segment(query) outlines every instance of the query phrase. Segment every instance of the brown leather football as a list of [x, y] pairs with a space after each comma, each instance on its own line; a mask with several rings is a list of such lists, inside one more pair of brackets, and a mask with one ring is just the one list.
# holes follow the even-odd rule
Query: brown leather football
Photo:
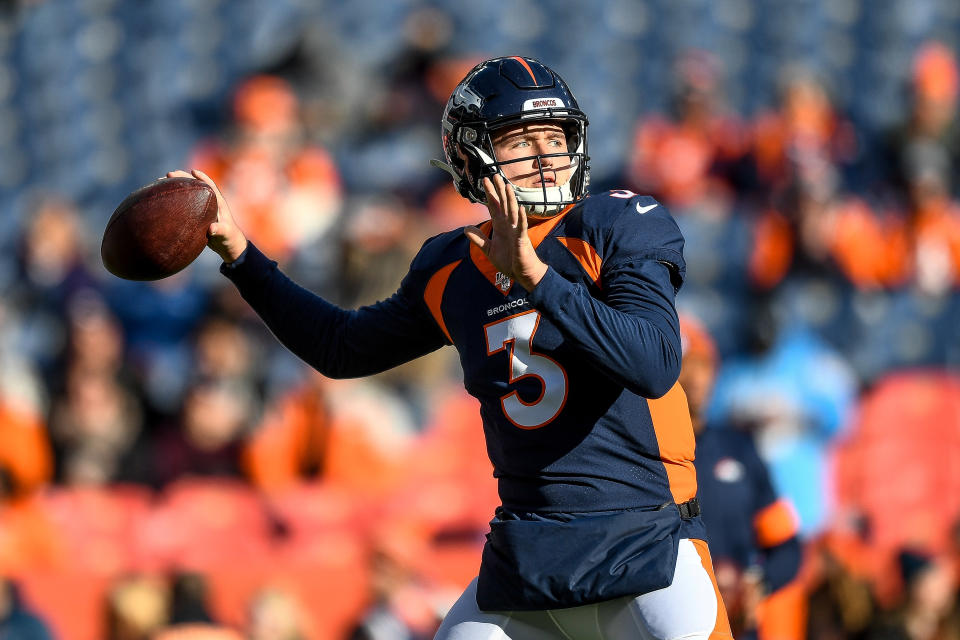
[[194, 178], [176, 177], [158, 180], [131, 193], [116, 209], [107, 224], [101, 243], [101, 256], [104, 266], [114, 275], [129, 280], [158, 280], [179, 272], [196, 259], [206, 245], [209, 225], [216, 220], [218, 205], [213, 189], [202, 181]]

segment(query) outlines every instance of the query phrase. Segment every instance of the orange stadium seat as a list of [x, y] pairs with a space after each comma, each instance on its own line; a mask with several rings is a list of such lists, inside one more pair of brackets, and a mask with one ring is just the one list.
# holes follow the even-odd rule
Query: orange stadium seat
[[342, 637], [367, 604], [370, 592], [369, 558], [365, 544], [356, 537], [343, 533], [328, 533], [279, 548], [273, 552], [251, 557], [242, 563], [225, 564], [211, 569], [208, 574], [212, 609], [216, 618], [225, 624], [240, 627], [246, 623], [250, 604], [259, 591], [269, 588], [276, 588], [294, 595], [307, 613], [310, 626], [309, 640], [331, 640]]
[[157, 564], [157, 568], [179, 568], [201, 570], [227, 562], [246, 562], [249, 558], [265, 554], [270, 547], [270, 522], [262, 498], [249, 486], [235, 480], [188, 478], [177, 482], [167, 488], [160, 503], [154, 510], [142, 535], [147, 556]]
[[62, 530], [51, 516], [39, 494], [35, 494], [0, 503], [0, 573], [16, 577], [35, 570], [54, 569], [71, 557], [68, 551], [68, 545]]
[[365, 528], [372, 514], [372, 505], [362, 500], [358, 500], [356, 495], [348, 488], [335, 483], [321, 482], [302, 482], [271, 493], [266, 497], [272, 517], [282, 526], [289, 537], [295, 539], [306, 538], [326, 532], [348, 530], [360, 532]]
[[71, 569], [95, 572], [104, 575], [115, 575], [134, 566], [138, 555], [137, 544], [141, 524], [145, 521], [150, 509], [151, 493], [141, 487], [125, 486], [108, 488], [91, 486], [53, 489], [42, 495], [43, 507], [57, 528], [65, 546], [65, 551]]
[[379, 527], [375, 534], [378, 547], [409, 568], [434, 587], [459, 592], [476, 576], [485, 535], [489, 528], [489, 522], [499, 501], [491, 464], [485, 452], [485, 439], [476, 401], [461, 388], [452, 386], [447, 392], [440, 395], [427, 427], [417, 440], [405, 469], [404, 481], [393, 493], [383, 509]]
[[104, 625], [105, 619], [105, 599], [112, 578], [100, 572], [71, 569], [30, 571], [16, 578], [21, 588], [26, 604], [50, 624], [54, 637], [60, 640], [101, 640], [106, 637]]
[[468, 536], [460, 539], [452, 538], [435, 539], [425, 550], [418, 564], [420, 574], [429, 584], [452, 591], [462, 592], [478, 573], [483, 546], [483, 537]]
[[[899, 548], [917, 546], [935, 551], [947, 549], [951, 530], [960, 511], [960, 377], [948, 372], [919, 370], [892, 374], [880, 381], [864, 398], [850, 436], [837, 449], [835, 459], [835, 482], [839, 511], [861, 513], [866, 517], [872, 543], [889, 556]], [[875, 561], [872, 566], [880, 568], [885, 562]]]

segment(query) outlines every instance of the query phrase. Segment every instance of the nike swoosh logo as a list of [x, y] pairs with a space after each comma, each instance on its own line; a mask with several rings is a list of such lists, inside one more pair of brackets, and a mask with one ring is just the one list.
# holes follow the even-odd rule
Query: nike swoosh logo
[[639, 203], [637, 203], [636, 208], [637, 212], [642, 215], [651, 210], [659, 206], [657, 203], [641, 207]]

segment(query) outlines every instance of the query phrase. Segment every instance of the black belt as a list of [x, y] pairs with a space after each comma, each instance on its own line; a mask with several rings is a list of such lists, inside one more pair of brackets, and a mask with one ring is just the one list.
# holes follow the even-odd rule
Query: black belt
[[697, 497], [695, 497], [686, 502], [678, 505], [677, 504], [681, 517], [684, 519], [690, 519], [700, 515], [701, 511], [699, 501]]
[[[701, 511], [699, 501], [697, 497], [694, 497], [686, 502], [676, 505], [682, 519], [691, 519], [700, 515]], [[660, 509], [666, 508], [676, 503], [669, 502], [661, 505]]]

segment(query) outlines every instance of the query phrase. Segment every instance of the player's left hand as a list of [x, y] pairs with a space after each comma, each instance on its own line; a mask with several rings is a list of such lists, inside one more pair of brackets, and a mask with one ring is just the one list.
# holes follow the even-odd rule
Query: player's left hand
[[518, 203], [513, 187], [498, 174], [491, 178], [484, 178], [483, 185], [486, 195], [486, 202], [492, 225], [492, 231], [489, 238], [478, 227], [468, 226], [463, 231], [471, 241], [476, 244], [498, 270], [530, 291], [540, 282], [547, 270], [547, 266], [537, 255], [529, 238], [526, 212]]

